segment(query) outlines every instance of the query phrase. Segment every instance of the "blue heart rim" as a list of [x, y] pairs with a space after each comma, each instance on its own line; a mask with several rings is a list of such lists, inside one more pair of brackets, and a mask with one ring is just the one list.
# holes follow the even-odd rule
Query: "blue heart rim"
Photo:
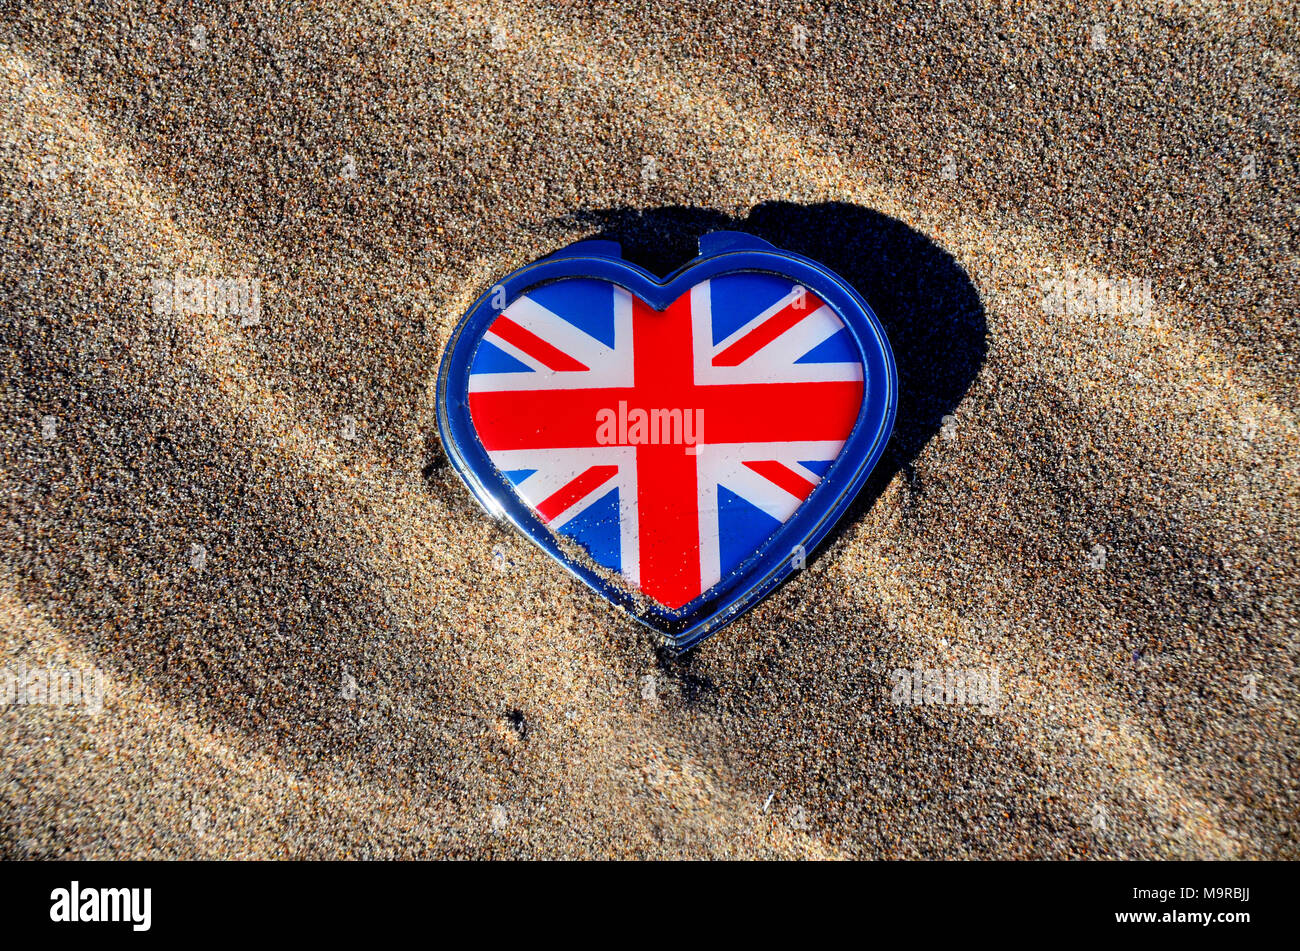
[[[716, 232], [700, 237], [698, 256], [662, 279], [623, 258], [616, 242], [584, 240], [512, 272], [476, 300], [452, 333], [440, 366], [436, 393], [438, 433], [454, 469], [489, 516], [504, 519], [594, 591], [661, 636], [670, 647], [685, 651], [760, 602], [797, 569], [793, 555], [801, 549], [808, 557], [845, 513], [883, 455], [894, 424], [898, 395], [897, 373], [892, 351], [882, 325], [863, 297], [838, 275], [813, 260], [740, 232]], [[809, 289], [834, 310], [853, 335], [865, 367], [862, 405], [852, 430], [820, 483], [786, 522], [742, 562], [711, 588], [678, 609], [670, 609], [609, 580], [565, 553], [539, 517], [523, 502], [483, 448], [469, 413], [469, 372], [476, 347], [493, 320], [514, 300], [540, 285], [564, 279], [587, 278], [614, 283], [661, 312], [693, 286], [712, 277], [742, 272], [759, 272], [784, 277]]]

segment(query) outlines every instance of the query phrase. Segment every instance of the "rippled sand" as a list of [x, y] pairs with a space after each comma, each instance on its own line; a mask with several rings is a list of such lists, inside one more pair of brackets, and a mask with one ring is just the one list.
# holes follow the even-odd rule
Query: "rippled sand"
[[[247, 4], [182, 18], [149, 4], [6, 6], [0, 32], [3, 229], [0, 306], [0, 668], [100, 668], [107, 684], [102, 711], [18, 703], [0, 710], [0, 857], [724, 856], [1293, 857], [1297, 855], [1297, 489], [1296, 18], [1294, 5], [1124, 4], [1124, 11], [981, 3], [974, 10], [789, 6], [561, 5], [549, 13], [498, 4]], [[899, 362], [902, 396], [893, 446], [841, 530], [796, 579], [701, 648], [675, 659], [525, 543], [480, 513], [447, 465], [434, 433], [432, 383], [444, 342], [467, 304], [503, 273], [576, 239], [603, 233], [661, 272], [690, 257], [696, 235], [735, 226], [828, 262], [861, 289], [886, 324]], [[996, 670], [998, 707], [895, 704], [893, 670], [914, 667]], [[260, 319], [156, 308], [155, 284], [179, 274], [260, 281]], [[1053, 282], [1082, 276], [1150, 284], [1154, 307], [1139, 315], [1051, 305]]]

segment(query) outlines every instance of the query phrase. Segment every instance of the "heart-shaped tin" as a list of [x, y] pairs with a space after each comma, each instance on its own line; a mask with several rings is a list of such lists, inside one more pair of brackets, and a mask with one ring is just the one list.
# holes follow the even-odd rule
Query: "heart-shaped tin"
[[888, 339], [868, 304], [844, 281], [824, 266], [743, 233], [717, 232], [700, 237], [700, 256], [662, 280], [622, 258], [617, 243], [595, 240], [580, 242], [511, 273], [477, 300], [457, 327], [441, 364], [438, 385], [438, 422], [442, 441], [457, 472], [491, 516], [504, 517], [585, 583], [682, 649], [717, 631], [797, 570], [850, 504], [884, 451], [897, 407], [897, 376]]

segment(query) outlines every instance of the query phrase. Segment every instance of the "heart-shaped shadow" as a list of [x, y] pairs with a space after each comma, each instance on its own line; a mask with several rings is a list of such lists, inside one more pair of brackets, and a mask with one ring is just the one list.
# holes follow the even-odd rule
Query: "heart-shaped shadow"
[[[860, 460], [856, 471], [835, 466], [808, 499], [808, 512], [800, 509], [722, 584], [677, 609], [676, 602], [651, 590], [649, 600], [631, 599], [629, 589], [592, 569], [590, 543], [582, 555], [567, 550], [553, 531], [541, 526], [557, 513], [542, 510], [562, 495], [578, 485], [593, 499], [616, 481], [606, 470], [623, 471], [614, 465], [590, 466], [587, 452], [548, 450], [565, 457], [539, 461], [535, 449], [526, 449], [559, 410], [542, 412], [537, 401], [520, 404], [514, 397], [464, 393], [469, 373], [485, 374], [475, 389], [515, 391], [519, 381], [496, 382], [493, 378], [519, 372], [520, 367], [497, 365], [504, 357], [489, 346], [493, 358], [481, 363], [477, 343], [490, 324], [495, 347], [511, 348], [510, 335], [522, 332], [512, 320], [496, 319], [502, 304], [487, 305], [482, 299], [450, 348], [440, 376], [440, 429], [458, 455], [461, 475], [489, 509], [502, 514], [596, 590], [635, 613], [681, 649], [700, 639], [772, 590], [804, 556], [804, 544], [781, 547], [800, 534], [810, 548], [825, 538], [833, 522], [840, 521], [838, 531], [877, 497], [882, 486], [901, 467], [909, 467], [915, 452], [941, 427], [944, 417], [966, 391], [985, 354], [983, 310], [968, 279], [951, 257], [905, 225], [865, 209], [839, 204], [810, 207], [766, 203], [741, 222], [704, 209], [676, 207], [650, 212], [620, 209], [582, 212], [564, 222], [569, 232], [575, 224], [596, 226], [598, 238], [612, 239], [623, 247], [623, 259], [645, 270], [630, 274], [627, 266], [615, 269], [616, 279], [660, 314], [691, 285], [714, 271], [744, 270], [743, 254], [715, 268], [696, 265], [659, 286], [649, 274], [667, 274], [703, 249], [698, 239], [708, 232], [744, 230], [785, 250], [828, 265], [856, 290], [881, 302], [888, 335], [899, 339], [907, 364], [904, 409], [910, 413], [891, 452], [882, 460], [883, 442], [869, 450], [871, 425], [858, 426], [843, 455]], [[546, 261], [507, 278], [499, 296], [510, 299], [528, 286], [562, 279], [591, 265]], [[817, 293], [837, 297], [854, 292], [840, 285], [840, 291], [791, 261], [796, 282], [809, 283]], [[895, 383], [888, 383], [865, 404], [884, 414], [883, 433], [898, 396]], [[546, 490], [561, 486], [552, 498], [533, 500], [518, 482], [541, 479]], [[882, 366], [866, 374], [874, 391], [895, 372]], [[484, 422], [492, 427], [496, 456], [489, 460], [482, 445]], [[645, 331], [650, 349], [663, 329], [650, 330], [647, 311]], [[619, 518], [597, 520], [604, 534]], [[859, 491], [878, 460], [884, 467]], [[497, 439], [499, 424], [510, 430], [509, 439]], [[753, 420], [727, 410], [723, 419]], [[474, 412], [475, 399], [495, 407]], [[568, 310], [573, 306], [567, 290], [559, 292]], [[831, 305], [844, 317], [847, 300]], [[615, 487], [607, 496], [617, 506], [620, 492]], [[920, 306], [928, 307], [927, 319], [915, 319]], [[582, 480], [596, 476], [601, 485], [587, 486]], [[874, 331], [860, 328], [854, 333], [880, 334], [879, 324]], [[959, 358], [935, 363], [936, 354]], [[919, 491], [914, 474], [909, 473], [909, 486]], [[519, 450], [502, 455], [518, 442]], [[622, 559], [627, 562], [627, 538]]]
[[618, 241], [625, 258], [656, 274], [667, 274], [696, 255], [699, 236], [718, 230], [744, 231], [830, 267], [866, 299], [887, 332], [897, 368], [899, 388], [897, 416], [889, 446], [863, 489], [810, 560], [819, 557], [850, 524], [867, 511], [894, 475], [902, 469], [914, 495], [925, 491], [911, 465], [916, 455], [941, 429], [971, 386], [988, 353], [984, 305], [966, 272], [948, 252], [899, 220], [851, 203], [833, 202], [810, 205], [786, 202], [765, 202], [741, 219], [708, 209], [689, 206], [667, 206], [655, 209], [614, 208], [579, 211], [562, 220], [570, 232], [575, 225], [588, 232], [585, 237]]

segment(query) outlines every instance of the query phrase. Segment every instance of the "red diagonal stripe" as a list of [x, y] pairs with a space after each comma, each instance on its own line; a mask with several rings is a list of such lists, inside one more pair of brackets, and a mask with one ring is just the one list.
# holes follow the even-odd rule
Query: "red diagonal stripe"
[[553, 371], [586, 371], [588, 367], [552, 345], [506, 316], [501, 314], [491, 326], [490, 332], [531, 356]]
[[714, 357], [712, 361], [712, 366], [736, 366], [748, 359], [768, 344], [822, 306], [822, 302], [806, 290], [801, 299], [797, 298], [786, 307]]
[[545, 522], [549, 522], [618, 473], [618, 467], [611, 465], [590, 467], [543, 501], [535, 509]]
[[815, 484], [797, 473], [785, 465], [775, 460], [761, 460], [763, 461], [743, 462], [745, 466], [801, 500], [806, 498], [815, 488]]

